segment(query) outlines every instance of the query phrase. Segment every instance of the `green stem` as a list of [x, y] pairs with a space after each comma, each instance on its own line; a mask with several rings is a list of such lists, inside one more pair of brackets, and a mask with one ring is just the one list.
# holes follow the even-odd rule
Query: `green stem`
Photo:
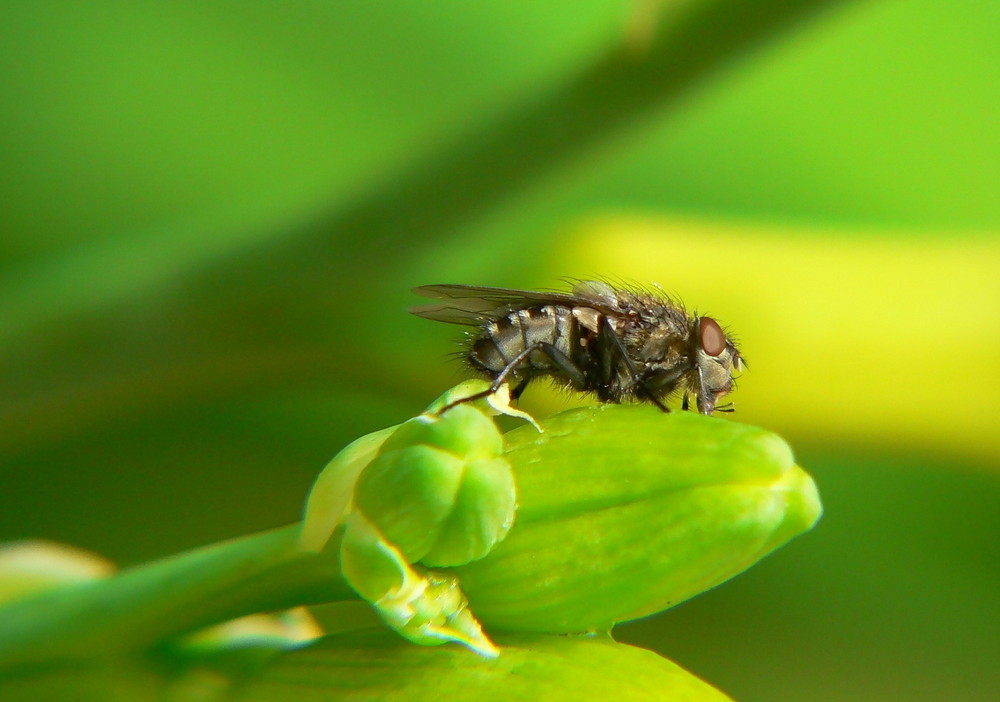
[[111, 578], [47, 592], [0, 607], [0, 669], [61, 660], [72, 660], [146, 647], [170, 637], [236, 617], [257, 612], [283, 609], [298, 605], [356, 598], [341, 576], [339, 561], [339, 530], [323, 553], [303, 551], [299, 545], [300, 523], [209, 546], [122, 572]]
[[[766, 45], [822, 9], [845, 0], [682, 0], [670, 4], [662, 28], [642, 52], [622, 42], [557, 86], [456, 137], [449, 146], [436, 148], [409, 168], [293, 232], [275, 230], [273, 238], [230, 236], [231, 248], [219, 250], [217, 232], [205, 237], [202, 252], [185, 247], [173, 256], [162, 256], [160, 236], [138, 243], [113, 242], [102, 251], [90, 245], [42, 268], [0, 282], [6, 293], [0, 301], [0, 357], [13, 361], [0, 374], [0, 384], [28, 390], [0, 401], [0, 452], [14, 453], [64, 435], [66, 428], [52, 422], [72, 406], [72, 428], [109, 422], [147, 403], [147, 379], [171, 377], [171, 395], [188, 399], [237, 390], [250, 382], [255, 389], [293, 373], [328, 378], [330, 358], [360, 357], [357, 349], [334, 347], [342, 336], [297, 351], [286, 327], [261, 329], [257, 347], [248, 354], [243, 335], [220, 336], [214, 324], [155, 335], [159, 354], [135, 361], [131, 345], [103, 348], [95, 358], [67, 357], [67, 375], [78, 383], [54, 387], [50, 379], [59, 375], [46, 363], [40, 369], [31, 363], [44, 349], [67, 348], [66, 319], [84, 340], [123, 332], [136, 336], [132, 314], [139, 299], [169, 285], [175, 292], [171, 309], [160, 309], [160, 319], [202, 319], [207, 308], [224, 317], [233, 304], [244, 310], [252, 299], [259, 320], [315, 317], [309, 306], [321, 290], [324, 308], [342, 312], [341, 328], [349, 327], [357, 290], [374, 291], [410, 260], [386, 255], [390, 251], [417, 251], [426, 242], [454, 235], [464, 225], [486, 215], [546, 175], [567, 170], [587, 154], [664, 113], [725, 68]], [[116, 288], [105, 284], [108, 269], [143, 271]], [[371, 389], [386, 381], [361, 365], [359, 381]], [[106, 313], [127, 301], [121, 318]], [[239, 377], [229, 378], [224, 368], [242, 368]], [[251, 250], [246, 246], [249, 237], [259, 241]], [[130, 373], [139, 375], [144, 382], [130, 381]], [[259, 348], [272, 350], [261, 358]]]
[[[547, 93], [513, 106], [507, 113], [456, 138], [448, 147], [436, 150], [405, 173], [316, 224], [309, 237], [323, 236], [336, 263], [349, 271], [359, 271], [358, 260], [384, 261], [386, 240], [405, 239], [409, 247], [416, 247], [418, 238], [430, 240], [486, 213], [547, 174], [570, 167], [586, 154], [657, 117], [738, 60], [743, 59], [826, 6], [845, 0], [681, 0], [670, 10], [652, 44], [642, 49], [619, 43]], [[367, 267], [360, 267], [363, 276], [369, 275]]]

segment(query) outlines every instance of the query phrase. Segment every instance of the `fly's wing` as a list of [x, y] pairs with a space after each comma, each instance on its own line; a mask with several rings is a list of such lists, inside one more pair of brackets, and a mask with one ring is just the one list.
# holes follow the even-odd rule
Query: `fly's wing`
[[[442, 301], [437, 304], [412, 307], [409, 311], [418, 316], [437, 321], [474, 326], [479, 326], [485, 321], [503, 316], [513, 310], [551, 304], [570, 307], [579, 306], [592, 307], [604, 312], [612, 312], [617, 310], [608, 296], [615, 292], [608, 286], [591, 281], [584, 281], [575, 285], [573, 293], [516, 290], [512, 289], [459, 285], [431, 285], [414, 288], [413, 292], [421, 296]], [[592, 289], [588, 285], [599, 286]]]

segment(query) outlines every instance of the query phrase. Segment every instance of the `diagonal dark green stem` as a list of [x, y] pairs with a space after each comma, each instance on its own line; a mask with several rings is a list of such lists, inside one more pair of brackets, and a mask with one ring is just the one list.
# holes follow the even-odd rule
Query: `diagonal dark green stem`
[[[361, 357], [350, 335], [339, 333], [328, 339], [298, 338], [312, 327], [296, 322], [338, 314], [336, 329], [358, 328], [358, 290], [369, 293], [408, 263], [402, 251], [419, 251], [429, 240], [451, 237], [462, 225], [483, 217], [546, 175], [566, 170], [585, 155], [662, 114], [725, 69], [766, 46], [818, 12], [845, 0], [676, 0], [650, 45], [641, 52], [623, 42], [548, 92], [533, 98], [456, 139], [342, 207], [318, 215], [312, 222], [246, 250], [238, 236], [234, 251], [208, 245], [200, 258], [186, 253], [182, 261], [158, 262], [158, 249], [137, 248], [124, 254], [115, 247], [55, 262], [55, 267], [9, 281], [0, 304], [0, 360], [0, 386], [8, 388], [0, 402], [0, 455], [16, 453], [64, 435], [68, 430], [83, 431], [152, 403], [230, 394], [238, 391], [331, 377], [331, 359]], [[135, 355], [134, 348], [110, 343], [68, 359], [60, 350], [98, 338], [138, 338], [132, 314], [137, 301], [167, 283], [175, 293], [158, 309], [160, 324], [147, 345], [156, 355]], [[133, 268], [149, 274], [109, 290], [100, 283], [108, 271]], [[227, 337], [225, 319], [243, 319], [253, 309], [252, 327]], [[374, 388], [384, 382], [372, 368], [359, 367], [356, 380]], [[52, 280], [73, 280], [72, 287], [52, 293]], [[146, 391], [168, 378], [164, 397]], [[218, 324], [204, 324], [205, 310], [212, 310]]]
[[820, 10], [844, 0], [704, 0], [700, 2], [679, 2], [650, 46], [641, 51], [622, 44], [613, 48], [550, 92], [519, 106], [489, 124], [456, 138], [451, 146], [434, 153], [405, 173], [316, 224], [315, 232], [334, 242], [338, 260], [381, 260], [386, 240], [435, 236], [483, 213], [549, 173], [566, 168], [592, 150], [653, 119], [737, 61], [744, 59]]

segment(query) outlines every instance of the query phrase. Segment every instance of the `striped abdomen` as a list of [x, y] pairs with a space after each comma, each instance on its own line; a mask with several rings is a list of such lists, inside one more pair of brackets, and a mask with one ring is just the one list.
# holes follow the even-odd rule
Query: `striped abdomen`
[[[597, 318], [597, 312], [587, 308], [573, 308], [556, 305], [545, 305], [512, 311], [505, 316], [487, 323], [473, 342], [469, 354], [469, 362], [475, 367], [495, 377], [528, 348], [537, 344], [549, 345], [582, 370], [590, 365], [590, 347], [594, 333], [580, 322], [585, 319], [589, 323]], [[516, 375], [523, 378], [538, 374], [561, 372], [544, 348], [535, 348], [515, 370]]]

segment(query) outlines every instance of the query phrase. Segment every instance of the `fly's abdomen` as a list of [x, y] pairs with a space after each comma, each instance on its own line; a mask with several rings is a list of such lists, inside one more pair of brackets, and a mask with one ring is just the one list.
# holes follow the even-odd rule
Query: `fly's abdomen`
[[531, 371], [544, 373], [557, 370], [550, 356], [543, 345], [554, 347], [559, 352], [568, 356], [577, 336], [576, 322], [569, 308], [547, 305], [542, 307], [517, 310], [484, 326], [480, 334], [473, 343], [469, 356], [470, 363], [484, 371], [494, 375], [499, 373], [528, 349], [535, 347], [514, 371], [521, 375]]

